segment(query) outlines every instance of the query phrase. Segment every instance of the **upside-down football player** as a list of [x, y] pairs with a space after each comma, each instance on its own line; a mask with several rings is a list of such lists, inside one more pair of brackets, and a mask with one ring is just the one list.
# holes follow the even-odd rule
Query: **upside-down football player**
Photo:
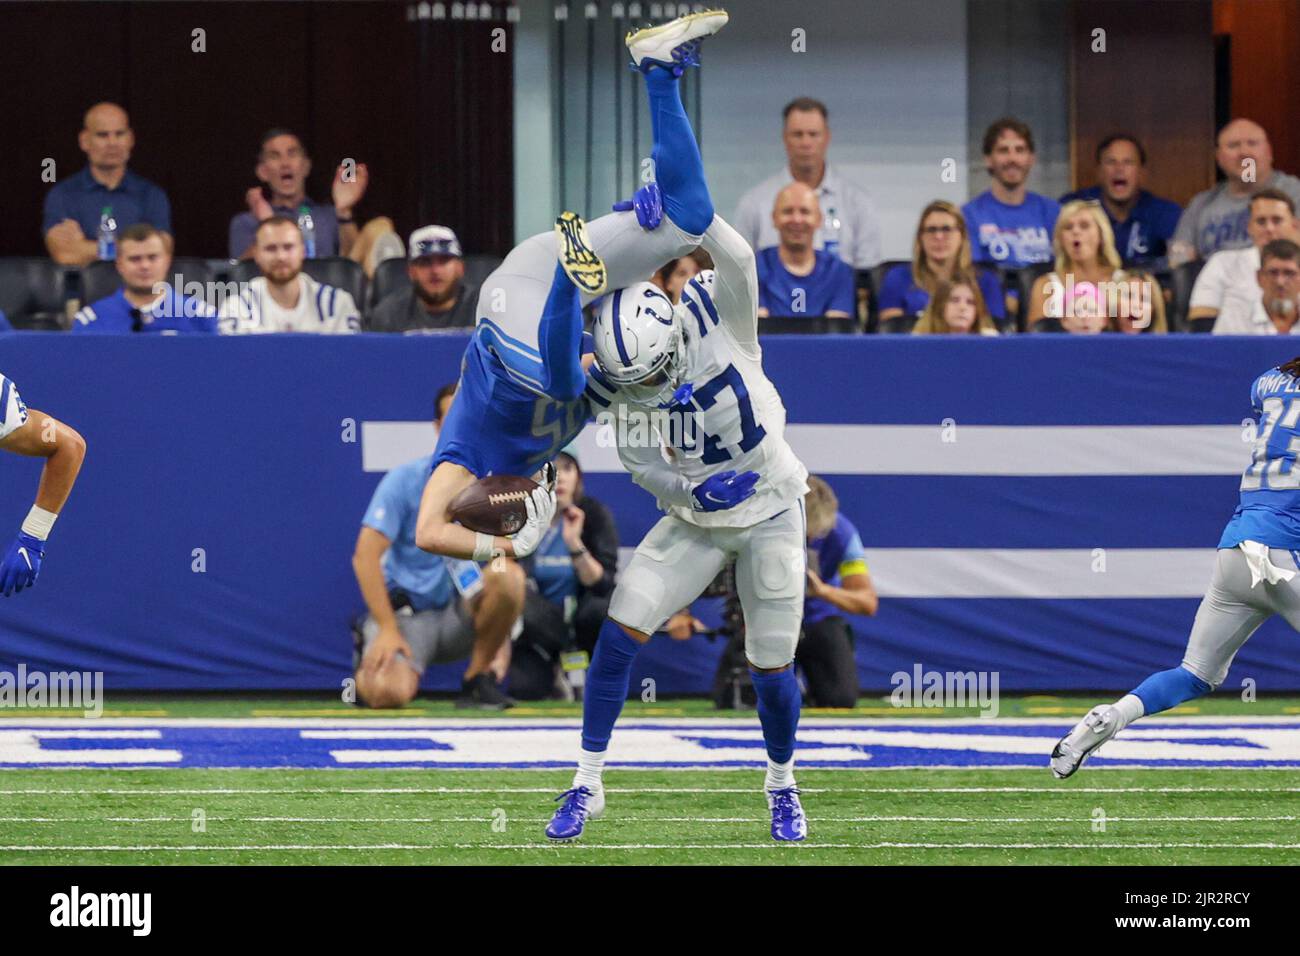
[[0, 595], [9, 596], [35, 584], [41, 569], [45, 544], [54, 523], [68, 498], [84, 458], [85, 442], [79, 433], [51, 416], [25, 406], [14, 383], [0, 373], [0, 450], [45, 459], [35, 501], [16, 538], [0, 561]]
[[[477, 327], [463, 358], [459, 392], [440, 434], [419, 512], [416, 541], [422, 550], [484, 562], [495, 556], [524, 557], [532, 552], [551, 523], [556, 505], [549, 480], [542, 480], [525, 502], [528, 520], [511, 538], [473, 531], [450, 520], [449, 505], [462, 490], [488, 474], [542, 478], [554, 456], [580, 432], [593, 414], [585, 393], [592, 358], [584, 355], [581, 307], [606, 291], [641, 282], [665, 263], [698, 247], [713, 214], [695, 201], [704, 184], [699, 150], [681, 104], [677, 77], [670, 70], [654, 70], [647, 77], [657, 188], [640, 190], [635, 200], [618, 205], [621, 210], [587, 224], [570, 212], [559, 217], [554, 232], [535, 235], [516, 246], [484, 283], [477, 302]], [[694, 14], [628, 38], [646, 35], [643, 51], [633, 47], [634, 59], [671, 58], [674, 46], [692, 56], [700, 38], [726, 23], [726, 13]], [[663, 39], [671, 26], [676, 40]]]

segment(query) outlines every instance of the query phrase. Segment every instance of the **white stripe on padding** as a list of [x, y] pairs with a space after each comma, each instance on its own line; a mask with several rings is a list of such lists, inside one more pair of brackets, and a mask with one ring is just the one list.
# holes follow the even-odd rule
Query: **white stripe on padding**
[[361, 427], [362, 457], [363, 471], [368, 472], [386, 472], [395, 467], [430, 453], [437, 444], [437, 432], [432, 422], [390, 421], [363, 421]]
[[787, 440], [812, 473], [829, 474], [1009, 475], [1239, 475], [1249, 463], [1251, 445], [1243, 439], [1243, 428], [1235, 425], [1176, 426], [1002, 426], [963, 425], [959, 422], [946, 428], [938, 422], [929, 426], [792, 424], [786, 428]]
[[868, 549], [867, 558], [872, 580], [882, 598], [1195, 598], [1203, 595], [1212, 575], [1216, 551], [1212, 548], [1180, 549], [921, 549]]
[[[1237, 425], [1089, 426], [998, 426], [964, 425], [959, 422], [953, 425], [866, 425], [788, 424], [786, 438], [811, 472], [822, 474], [990, 476], [1239, 475], [1251, 460], [1247, 431]], [[421, 422], [364, 422], [363, 443], [372, 426], [383, 426], [374, 440], [389, 443], [372, 457], [369, 446], [362, 448], [367, 471], [382, 471], [428, 452], [427, 425]], [[575, 440], [585, 473], [618, 473], [624, 471], [612, 442], [613, 430], [588, 427]], [[411, 432], [388, 431], [410, 425]]]
[[[1123, 598], [1198, 598], [1204, 595], [1212, 574], [1216, 551], [1212, 548], [1178, 549], [1015, 549], [867, 548], [867, 561], [873, 584], [882, 598], [1026, 598], [1049, 599]], [[626, 568], [636, 548], [619, 548], [619, 569]]]

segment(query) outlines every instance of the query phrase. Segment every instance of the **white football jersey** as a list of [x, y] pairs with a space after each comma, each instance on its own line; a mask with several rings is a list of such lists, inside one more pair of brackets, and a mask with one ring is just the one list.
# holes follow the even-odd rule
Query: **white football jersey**
[[[807, 470], [784, 439], [786, 413], [778, 392], [763, 371], [757, 332], [757, 278], [754, 255], [747, 242], [717, 215], [701, 243], [717, 267], [699, 274], [683, 289], [678, 321], [684, 313], [685, 360], [681, 380], [693, 387], [689, 401], [681, 411], [664, 410], [635, 402], [593, 367], [586, 392], [599, 419], [612, 422], [620, 458], [636, 482], [656, 496], [661, 509], [700, 527], [749, 527], [787, 509], [807, 492]], [[754, 495], [734, 508], [710, 512], [696, 511], [691, 490], [710, 476], [725, 471], [754, 471], [760, 476]]]
[[23, 402], [16, 386], [9, 378], [0, 373], [0, 439], [4, 438], [26, 423], [28, 415], [26, 407]]
[[227, 298], [222, 304], [219, 314], [219, 325], [221, 334], [246, 334], [292, 332], [317, 333], [351, 333], [360, 331], [360, 319], [357, 307], [350, 292], [318, 282], [304, 272], [299, 274], [300, 291], [297, 305], [291, 310], [282, 308], [268, 293], [266, 277], [260, 276], [249, 281], [237, 297]]

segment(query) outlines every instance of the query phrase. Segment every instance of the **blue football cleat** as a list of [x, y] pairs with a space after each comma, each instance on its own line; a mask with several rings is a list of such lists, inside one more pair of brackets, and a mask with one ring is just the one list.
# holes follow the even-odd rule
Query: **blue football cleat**
[[798, 796], [800, 791], [795, 786], [787, 788], [767, 791], [769, 805], [772, 815], [771, 833], [774, 840], [785, 842], [805, 840], [807, 833], [806, 819]]
[[728, 14], [720, 9], [685, 15], [660, 26], [645, 28], [628, 34], [625, 41], [631, 55], [634, 68], [644, 73], [656, 66], [672, 71], [677, 76], [681, 76], [687, 66], [699, 66], [699, 48], [704, 37], [717, 33], [728, 21]]
[[555, 813], [545, 830], [545, 834], [549, 839], [562, 842], [575, 840], [582, 835], [586, 821], [600, 816], [604, 809], [605, 801], [603, 791], [594, 792], [584, 785], [566, 791], [555, 799], [564, 801]]

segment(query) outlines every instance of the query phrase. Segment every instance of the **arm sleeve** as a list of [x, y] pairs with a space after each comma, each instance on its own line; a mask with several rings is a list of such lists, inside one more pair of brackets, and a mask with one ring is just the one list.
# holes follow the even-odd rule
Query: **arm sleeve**
[[1210, 308], [1221, 311], [1223, 306], [1226, 272], [1224, 268], [1224, 257], [1216, 253], [1209, 258], [1197, 276], [1189, 300], [1189, 308]]
[[1193, 247], [1197, 247], [1196, 236], [1196, 221], [1199, 216], [1205, 194], [1204, 193], [1196, 195], [1183, 212], [1179, 219], [1173, 237], [1173, 241], [1185, 243]]
[[904, 295], [910, 280], [910, 271], [908, 267], [899, 265], [894, 267], [887, 272], [881, 284], [881, 288], [878, 294], [878, 305], [880, 310], [893, 309], [905, 309]]
[[399, 492], [397, 472], [388, 472], [377, 486], [362, 522], [363, 526], [368, 527], [384, 535], [391, 542], [399, 537], [405, 513], [409, 506]]
[[760, 231], [757, 196], [755, 190], [750, 190], [743, 195], [736, 209], [734, 217], [735, 229], [750, 246], [753, 250], [758, 248]]
[[52, 188], [47, 192], [44, 200], [43, 209], [42, 238], [54, 226], [66, 218], [71, 218], [61, 196], [63, 191], [57, 188]]
[[149, 190], [144, 217], [146, 221], [160, 231], [172, 234], [171, 211], [169, 199], [165, 191], [160, 187], [155, 186]]
[[328, 300], [331, 314], [327, 323], [327, 331], [335, 333], [354, 333], [360, 331], [360, 321], [359, 312], [351, 293], [343, 289], [331, 288]]
[[846, 263], [838, 261], [837, 266], [832, 275], [832, 293], [828, 302], [828, 310], [844, 312], [850, 316], [856, 316], [856, 302], [855, 279], [853, 269]]
[[711, 256], [715, 265], [710, 293], [722, 324], [726, 324], [741, 347], [756, 353], [758, 344], [757, 324], [758, 284], [755, 253], [749, 243], [720, 216], [716, 215], [703, 238], [702, 246]]
[[611, 593], [614, 587], [618, 561], [619, 538], [611, 513], [601, 502], [588, 498], [584, 502], [586, 518], [582, 539], [584, 544], [604, 570], [604, 576], [587, 591], [600, 597]]
[[653, 495], [656, 499], [661, 510], [666, 510], [670, 507], [692, 508], [694, 504], [690, 482], [665, 461], [660, 447], [632, 447], [619, 444], [618, 453], [621, 461], [635, 483]]

